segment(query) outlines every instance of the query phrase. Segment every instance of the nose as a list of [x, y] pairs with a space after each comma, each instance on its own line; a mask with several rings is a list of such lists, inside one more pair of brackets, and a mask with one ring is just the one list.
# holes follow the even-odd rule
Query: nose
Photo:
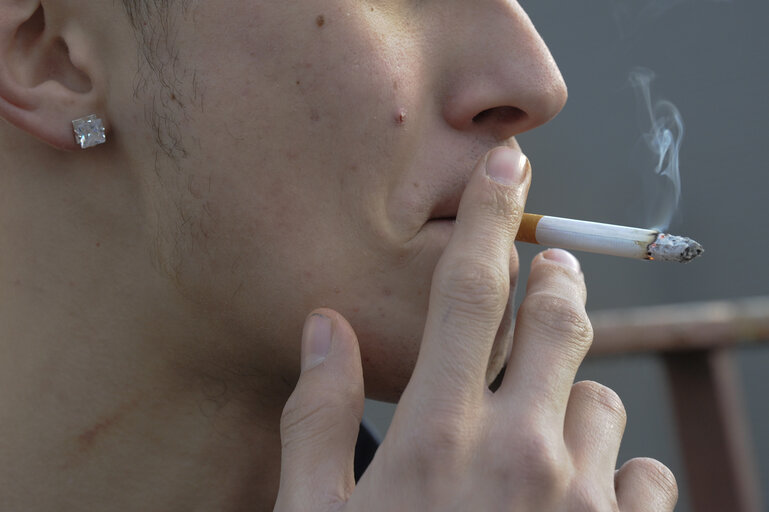
[[492, 137], [501, 141], [545, 123], [557, 115], [566, 102], [567, 90], [561, 74], [550, 52], [526, 13], [515, 0], [448, 0], [440, 2], [443, 8], [436, 28], [443, 36], [432, 40], [439, 41], [442, 49], [435, 50], [446, 57], [440, 78], [444, 119], [455, 129]]

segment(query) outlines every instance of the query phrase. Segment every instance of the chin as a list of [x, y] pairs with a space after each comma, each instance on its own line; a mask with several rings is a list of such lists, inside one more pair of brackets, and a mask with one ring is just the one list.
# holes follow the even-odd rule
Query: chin
[[[418, 358], [427, 310], [427, 304], [415, 304], [408, 308], [401, 308], [397, 314], [391, 309], [386, 314], [367, 314], [363, 312], [356, 312], [347, 317], [356, 333], [360, 348], [366, 398], [393, 403], [397, 403], [409, 382]], [[491, 350], [486, 377], [487, 387], [499, 378], [511, 351], [513, 334], [512, 311], [509, 306], [510, 311], [504, 316]], [[420, 311], [424, 314], [406, 314], [405, 311]], [[394, 322], [388, 318], [397, 318]]]
[[416, 360], [389, 362], [394, 364], [383, 364], [380, 362], [373, 364], [363, 355], [363, 371], [365, 391], [366, 398], [391, 403], [397, 403], [407, 386], [412, 374]]
[[[427, 317], [429, 291], [429, 277], [421, 289], [413, 288], [414, 279], [404, 283], [395, 279], [370, 283], [352, 293], [335, 296], [336, 301], [328, 301], [328, 307], [337, 311], [348, 321], [356, 335], [360, 349], [366, 398], [387, 402], [397, 402], [408, 384], [417, 360]], [[380, 291], [388, 288], [387, 295]]]
[[[416, 353], [412, 356], [404, 356], [395, 360], [382, 355], [376, 358], [372, 355], [366, 355], [369, 351], [362, 347], [362, 354], [364, 381], [366, 398], [391, 403], [397, 403], [408, 384], [416, 362]], [[505, 350], [495, 350], [490, 359], [486, 377], [486, 384], [493, 392], [498, 388], [504, 375], [507, 354]]]
[[421, 330], [418, 337], [392, 337], [384, 338], [368, 335], [364, 332], [358, 332], [358, 338], [360, 345], [366, 398], [386, 402], [394, 403], [398, 402], [410, 379], [417, 360], [421, 336]]

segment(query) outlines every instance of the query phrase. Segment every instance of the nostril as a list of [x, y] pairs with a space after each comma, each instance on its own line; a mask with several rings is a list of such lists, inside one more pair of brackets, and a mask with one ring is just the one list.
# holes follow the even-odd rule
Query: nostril
[[502, 106], [484, 110], [472, 118], [473, 122], [478, 124], [490, 122], [496, 124], [513, 124], [521, 122], [529, 116], [522, 110], [516, 107], [506, 106]]

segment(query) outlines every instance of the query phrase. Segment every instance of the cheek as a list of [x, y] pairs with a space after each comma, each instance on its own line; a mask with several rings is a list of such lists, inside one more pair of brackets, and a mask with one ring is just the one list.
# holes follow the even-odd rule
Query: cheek
[[[234, 15], [240, 19], [253, 21], [234, 31], [225, 49], [212, 44], [198, 49], [192, 60], [201, 64], [197, 78], [205, 104], [203, 115], [193, 121], [195, 135], [202, 147], [203, 165], [220, 173], [258, 173], [262, 176], [245, 176], [252, 183], [249, 192], [272, 202], [282, 197], [287, 208], [292, 208], [298, 199], [319, 205], [348, 199], [347, 208], [364, 206], [373, 214], [382, 215], [384, 195], [395, 180], [394, 174], [407, 163], [401, 156], [409, 144], [405, 129], [416, 106], [410, 85], [415, 79], [413, 66], [409, 79], [405, 62], [414, 65], [414, 52], [381, 28], [386, 26], [377, 12], [363, 6], [348, 6], [339, 1], [319, 3], [319, 11], [298, 8], [253, 8]], [[277, 216], [276, 221], [286, 223], [288, 218]], [[286, 193], [293, 190], [296, 198]]]
[[[285, 7], [243, 7], [241, 2], [226, 2], [243, 12], [227, 12], [227, 23], [242, 19], [242, 26], [224, 36], [211, 34], [213, 44], [198, 48], [189, 60], [199, 65], [196, 81], [203, 108], [191, 116], [187, 127], [199, 141], [185, 170], [200, 176], [191, 187], [189, 237], [195, 242], [181, 265], [185, 282], [242, 329], [272, 339], [296, 339], [305, 315], [315, 306], [335, 307], [350, 320], [359, 335], [368, 372], [377, 382], [406, 381], [421, 336], [430, 271], [419, 272], [421, 296], [411, 289], [416, 279], [395, 271], [398, 254], [378, 240], [389, 191], [409, 162], [417, 138], [409, 130], [417, 109], [419, 70], [413, 49], [385, 32], [383, 18], [362, 4], [340, 11], [341, 2], [325, 2], [318, 13], [297, 8], [313, 2], [287, 2]], [[214, 17], [227, 10], [208, 4]], [[267, 19], [268, 9], [282, 15], [281, 19]], [[205, 32], [194, 39], [206, 41]]]
[[349, 141], [364, 140], [374, 146], [394, 128], [405, 126], [415, 106], [408, 98], [411, 83], [418, 80], [415, 46], [409, 44], [401, 32], [394, 33], [385, 17], [361, 4], [334, 1], [320, 3], [315, 11], [307, 8], [308, 2], [299, 2], [295, 8], [279, 8], [279, 20], [261, 19], [258, 25], [244, 32], [228, 46], [227, 68], [219, 66], [215, 78], [226, 88], [221, 91], [219, 107], [231, 111], [231, 126], [237, 125], [240, 133], [256, 132], [270, 140], [281, 140], [314, 146], [324, 141], [327, 154], [340, 141], [347, 141], [345, 153], [356, 147]]
[[[218, 138], [225, 134], [252, 147], [260, 141], [273, 149], [275, 141], [284, 146], [325, 141], [328, 150], [341, 140], [364, 140], [373, 146], [395, 128], [407, 126], [418, 107], [415, 95], [415, 84], [422, 83], [420, 54], [415, 38], [389, 14], [365, 3], [350, 0], [310, 1], [261, 4], [226, 0], [218, 3], [201, 3], [196, 6], [192, 18], [198, 21], [190, 25], [183, 60], [195, 64], [196, 96], [204, 97], [205, 109], [212, 113], [208, 132]], [[355, 145], [347, 144], [346, 153]]]

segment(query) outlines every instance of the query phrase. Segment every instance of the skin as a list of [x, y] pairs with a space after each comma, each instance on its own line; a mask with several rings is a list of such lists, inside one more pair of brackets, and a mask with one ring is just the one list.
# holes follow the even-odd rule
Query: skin
[[[486, 510], [510, 508], [543, 487], [561, 509], [572, 509], [574, 487], [549, 486], [550, 471], [526, 472], [541, 467], [529, 456], [512, 468], [499, 463], [498, 442], [538, 439], [546, 423], [555, 454], [584, 453], [591, 422], [615, 418], [603, 463], [580, 467], [600, 482], [602, 503], [637, 505], [652, 496], [671, 510], [676, 488], [666, 468], [650, 460], [623, 467], [627, 482], [614, 495], [614, 463], [625, 417], [620, 404], [608, 390], [591, 384], [570, 392], [575, 370], [588, 345], [582, 276], [560, 251], [539, 258], [529, 282], [560, 298], [546, 322], [536, 306], [519, 314], [517, 325], [563, 325], [562, 317], [577, 318], [583, 330], [516, 335], [516, 341], [546, 338], [552, 355], [531, 374], [515, 370], [502, 387], [527, 402], [491, 400], [484, 386], [500, 369], [513, 339], [509, 290], [518, 273], [512, 241], [530, 177], [500, 190], [480, 170], [493, 146], [517, 147], [513, 136], [551, 120], [565, 103], [566, 90], [556, 65], [519, 4], [507, 1], [410, 3], [397, 1], [197, 2], [169, 16], [169, 38], [138, 39], [118, 3], [77, 0], [1, 0], [0, 9], [0, 153], [0, 406], [13, 413], [0, 420], [0, 508], [11, 510], [270, 510], [281, 488], [277, 510], [347, 505], [351, 511], [381, 498], [406, 475], [414, 475], [400, 510], [437, 496], [456, 474], [467, 475], [466, 500], [486, 486]], [[396, 400], [406, 388], [393, 428], [357, 495], [350, 496], [349, 456], [362, 403], [362, 374], [368, 397]], [[317, 307], [335, 322], [330, 355], [300, 375], [300, 353], [304, 331], [305, 362], [312, 360], [305, 319]], [[75, 148], [70, 121], [92, 112], [105, 120], [109, 143], [85, 152]], [[471, 447], [485, 467], [497, 468], [512, 482], [530, 482], [518, 496], [500, 495], [466, 457]], [[483, 431], [493, 409], [507, 415], [491, 435], [442, 446], [438, 418], [461, 432]], [[426, 457], [413, 449], [414, 431], [424, 446], [442, 449], [455, 473], [426, 472]], [[490, 285], [463, 291], [451, 268], [480, 269]], [[535, 399], [550, 414], [542, 424], [520, 415]], [[535, 391], [545, 375], [554, 375], [561, 400]], [[435, 422], [418, 428], [417, 413], [429, 404]], [[425, 475], [438, 475], [425, 495], [416, 484]], [[571, 415], [582, 428], [557, 430]], [[314, 474], [323, 460], [333, 482]], [[569, 410], [570, 397], [596, 396]], [[564, 364], [559, 346], [577, 346]], [[484, 190], [497, 190], [495, 204], [484, 200]], [[427, 220], [458, 215], [458, 224]], [[451, 344], [440, 345], [453, 325]], [[302, 486], [309, 474], [319, 485]]]

